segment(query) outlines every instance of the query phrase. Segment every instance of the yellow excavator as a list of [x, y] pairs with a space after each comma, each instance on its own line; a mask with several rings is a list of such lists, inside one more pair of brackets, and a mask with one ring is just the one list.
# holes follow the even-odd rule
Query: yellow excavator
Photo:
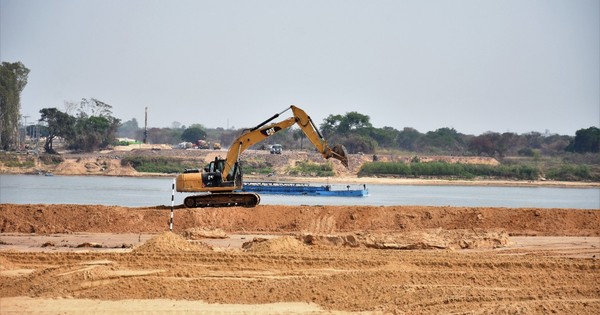
[[[340, 145], [330, 148], [309, 116], [301, 109], [292, 105], [283, 111], [275, 115], [253, 128], [244, 131], [231, 145], [225, 159], [218, 157], [213, 160], [202, 170], [186, 170], [176, 178], [176, 191], [181, 192], [202, 192], [203, 194], [189, 196], [184, 199], [184, 205], [191, 208], [196, 207], [217, 207], [238, 206], [253, 207], [259, 204], [261, 198], [257, 193], [241, 192], [243, 185], [241, 164], [239, 160], [241, 153], [253, 145], [262, 141], [278, 132], [297, 124], [325, 159], [334, 158], [340, 161], [344, 166], [348, 168], [348, 158], [344, 147]], [[293, 116], [280, 122], [268, 124], [291, 108]]]

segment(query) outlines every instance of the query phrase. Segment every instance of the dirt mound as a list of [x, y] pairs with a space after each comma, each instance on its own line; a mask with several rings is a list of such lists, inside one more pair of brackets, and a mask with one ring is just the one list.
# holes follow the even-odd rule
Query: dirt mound
[[183, 237], [171, 232], [165, 232], [147, 241], [143, 244], [133, 250], [134, 253], [147, 253], [168, 252], [197, 251], [210, 250], [210, 246], [203, 244], [196, 245], [188, 242]]
[[506, 231], [461, 230], [450, 230], [437, 229], [433, 230], [424, 230], [401, 233], [371, 234], [353, 233], [342, 235], [323, 235], [305, 234], [300, 237], [305, 244], [314, 245], [341, 246], [355, 247], [364, 246], [364, 247], [380, 249], [481, 249], [486, 248], [488, 249], [509, 246], [509, 237]]
[[508, 234], [504, 231], [463, 230], [446, 230], [439, 229], [435, 230], [427, 230], [410, 232], [397, 235], [369, 235], [365, 240], [365, 246], [380, 249], [484, 249], [504, 247], [509, 244], [509, 239]]
[[186, 229], [182, 234], [183, 237], [190, 240], [197, 240], [205, 238], [216, 239], [225, 239], [229, 237], [223, 230], [219, 228], [212, 229], [208, 228], [196, 227], [194, 228]]
[[251, 241], [243, 244], [242, 248], [248, 251], [264, 253], [265, 252], [274, 252], [278, 253], [285, 252], [303, 252], [308, 250], [308, 247], [301, 241], [291, 236], [286, 236], [278, 238], [271, 239], [259, 238], [255, 238]]
[[122, 166], [119, 159], [101, 158], [82, 158], [81, 157], [74, 159], [65, 159], [63, 162], [56, 166], [52, 173], [59, 175], [101, 175], [124, 176], [133, 176], [137, 174], [137, 171], [130, 166]]

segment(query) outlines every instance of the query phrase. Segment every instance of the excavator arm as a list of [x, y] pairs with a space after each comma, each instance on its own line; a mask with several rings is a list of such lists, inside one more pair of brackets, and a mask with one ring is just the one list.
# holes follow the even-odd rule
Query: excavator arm
[[[323, 138], [309, 116], [301, 109], [293, 105], [280, 113], [274, 115], [255, 127], [245, 131], [232, 143], [225, 159], [217, 158], [203, 170], [187, 170], [182, 174], [178, 175], [176, 181], [176, 191], [181, 192], [204, 192], [209, 194], [191, 196], [184, 198], [184, 204], [188, 207], [210, 207], [241, 206], [254, 207], [260, 202], [260, 196], [254, 193], [238, 192], [242, 187], [242, 173], [239, 167], [239, 156], [251, 146], [262, 141], [280, 131], [297, 124], [325, 159], [334, 158], [340, 160], [343, 165], [348, 167], [348, 159], [343, 146], [335, 146], [331, 148]], [[270, 123], [289, 109], [293, 111], [293, 116], [277, 123]]]
[[[311, 142], [322, 155], [325, 159], [334, 158], [340, 160], [345, 167], [348, 167], [348, 160], [344, 149], [341, 145], [330, 148], [308, 115], [301, 109], [292, 105], [280, 113], [273, 116], [257, 126], [245, 132], [232, 143], [225, 160], [225, 165], [223, 171], [223, 178], [227, 178], [242, 152], [243, 152], [253, 145], [262, 141], [280, 131], [289, 128], [295, 124], [297, 124]], [[293, 111], [293, 116], [280, 122], [264, 126], [290, 109]]]

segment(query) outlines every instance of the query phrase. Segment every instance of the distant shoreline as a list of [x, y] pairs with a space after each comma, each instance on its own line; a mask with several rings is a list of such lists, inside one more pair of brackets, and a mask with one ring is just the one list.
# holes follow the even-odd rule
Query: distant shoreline
[[[337, 175], [330, 177], [298, 177], [286, 175], [277, 175], [284, 173], [286, 168], [298, 160], [309, 160], [313, 158], [317, 160], [321, 158], [317, 153], [305, 152], [287, 151], [280, 155], [272, 155], [265, 151], [255, 150], [251, 153], [273, 165], [274, 176], [248, 173], [244, 173], [244, 181], [268, 181], [360, 185], [407, 185], [454, 186], [528, 187], [594, 188], [600, 187], [600, 182], [587, 182], [540, 180], [531, 181], [526, 180], [487, 179], [483, 178], [465, 179], [436, 178], [432, 177], [422, 178], [388, 177], [383, 176], [373, 177], [358, 177], [357, 174], [361, 165], [370, 159], [361, 155], [350, 155], [353, 163], [352, 169], [347, 169], [338, 164], [334, 164], [334, 171]], [[103, 152], [84, 154], [61, 154], [62, 160], [59, 164], [44, 164], [35, 159], [35, 165], [10, 167], [0, 163], [0, 174], [8, 174], [37, 175], [52, 174], [59, 176], [113, 176], [122, 177], [175, 177], [176, 173], [143, 173], [136, 170], [130, 165], [123, 165], [120, 151], [103, 151]], [[165, 156], [173, 158], [186, 158], [194, 160], [199, 166], [227, 153], [223, 150], [162, 150], [158, 151], [146, 150], [138, 150], [135, 155], [148, 156]], [[477, 157], [461, 157], [465, 163], [492, 164], [498, 161]], [[444, 156], [436, 156], [427, 158], [453, 161], [458, 157]]]

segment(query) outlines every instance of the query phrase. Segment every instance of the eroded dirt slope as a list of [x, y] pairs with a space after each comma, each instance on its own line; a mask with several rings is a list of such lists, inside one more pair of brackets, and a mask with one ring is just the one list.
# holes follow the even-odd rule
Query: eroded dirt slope
[[[365, 231], [405, 231], [442, 228], [447, 230], [462, 229], [504, 230], [511, 235], [525, 235], [596, 236], [600, 235], [600, 211], [568, 209], [511, 208], [406, 206], [287, 206], [261, 205], [254, 208], [244, 208], [240, 207], [192, 209], [182, 208], [175, 209], [174, 220], [174, 231], [181, 231], [198, 227], [219, 228], [230, 233], [261, 232], [268, 233], [297, 232], [325, 233]], [[115, 206], [87, 205], [30, 205], [0, 204], [0, 232], [39, 233], [99, 232], [110, 233], [143, 233], [167, 231], [170, 212], [169, 207], [135, 208]]]

